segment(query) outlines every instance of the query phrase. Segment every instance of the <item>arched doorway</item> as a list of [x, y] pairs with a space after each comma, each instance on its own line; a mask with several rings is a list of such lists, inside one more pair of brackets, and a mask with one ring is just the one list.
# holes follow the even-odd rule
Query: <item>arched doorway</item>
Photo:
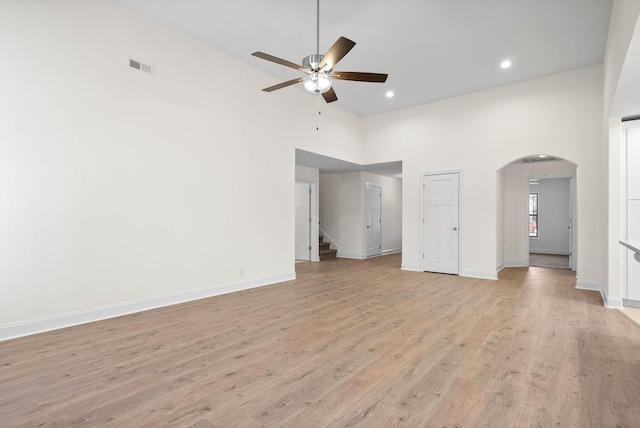
[[[498, 239], [498, 267], [530, 266], [530, 254], [532, 250], [537, 254], [566, 255], [567, 266], [547, 266], [577, 269], [577, 247], [576, 228], [578, 219], [576, 210], [577, 164], [552, 155], [531, 155], [514, 160], [497, 171], [498, 221], [497, 227]], [[547, 189], [543, 199], [542, 188]], [[560, 190], [563, 185], [567, 186], [567, 190]]]

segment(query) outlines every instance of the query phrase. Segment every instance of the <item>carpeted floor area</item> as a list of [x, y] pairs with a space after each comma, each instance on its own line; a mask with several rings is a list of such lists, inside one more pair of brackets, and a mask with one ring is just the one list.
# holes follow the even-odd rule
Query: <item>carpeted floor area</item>
[[530, 253], [529, 258], [529, 266], [538, 267], [548, 268], [563, 269], [570, 269], [569, 256], [567, 255], [558, 255], [546, 254]]

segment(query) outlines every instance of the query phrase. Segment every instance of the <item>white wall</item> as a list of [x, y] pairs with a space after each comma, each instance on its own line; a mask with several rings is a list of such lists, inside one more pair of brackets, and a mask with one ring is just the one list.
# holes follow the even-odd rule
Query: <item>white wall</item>
[[366, 258], [364, 227], [364, 189], [366, 183], [380, 187], [382, 193], [381, 210], [382, 254], [388, 254], [398, 252], [402, 249], [402, 226], [401, 222], [402, 202], [402, 180], [387, 177], [364, 172], [320, 174], [320, 226], [322, 230], [338, 247], [338, 257], [360, 259]]
[[[295, 147], [362, 165], [403, 159], [402, 219], [403, 267], [419, 267], [419, 182], [422, 172], [461, 169], [461, 274], [493, 277], [499, 260], [497, 221], [500, 204], [496, 171], [514, 159], [542, 152], [559, 156], [578, 164], [579, 285], [602, 287], [604, 268], [606, 176], [601, 174], [610, 147], [602, 125], [602, 67], [595, 66], [361, 120], [331, 104], [324, 107], [318, 132], [315, 99], [294, 88], [267, 95], [259, 89], [277, 82], [273, 78], [133, 12], [113, 0], [94, 2], [60, 0], [53, 2], [0, 2], [0, 56], [7, 58], [0, 71], [0, 265], [0, 338], [46, 328], [61, 316], [70, 322], [87, 320], [97, 308], [105, 316], [220, 291], [278, 281], [293, 276]], [[637, 0], [615, 1], [605, 66], [605, 107], [612, 98], [640, 6]], [[153, 77], [127, 68], [128, 55], [154, 65]], [[604, 292], [620, 296], [619, 286], [610, 280]], [[609, 170], [609, 188], [619, 189], [615, 170]], [[615, 217], [609, 227], [609, 248], [616, 239]], [[619, 202], [610, 197], [609, 214], [616, 216]], [[614, 137], [619, 134], [615, 120], [608, 130]], [[253, 222], [256, 210], [261, 212], [261, 222]]]
[[363, 251], [364, 233], [364, 195], [362, 187], [361, 172], [349, 172], [351, 173], [327, 174], [320, 174], [320, 228], [337, 246], [337, 257], [360, 259], [366, 257]]
[[[578, 281], [603, 285], [603, 248], [606, 229], [601, 169], [602, 66], [595, 66], [502, 87], [364, 119], [365, 163], [375, 163], [390, 159], [403, 160], [403, 268], [419, 270], [420, 192], [421, 173], [448, 170], [461, 170], [460, 245], [462, 275], [495, 278], [498, 264], [497, 227], [497, 171], [509, 162], [528, 155], [542, 153], [552, 154], [578, 164], [578, 212], [583, 213], [578, 226]], [[473, 220], [479, 215], [479, 223]]]
[[[603, 168], [606, 179], [605, 184], [608, 206], [608, 221], [606, 249], [607, 269], [605, 274], [607, 279], [602, 291], [606, 306], [621, 307], [624, 290], [621, 279], [623, 272], [623, 261], [627, 255], [627, 251], [618, 243], [624, 226], [620, 218], [627, 218], [623, 210], [621, 190], [624, 185], [624, 180], [621, 176], [621, 165], [625, 160], [624, 155], [621, 151], [621, 117], [610, 117], [610, 109], [620, 82], [620, 78], [634, 33], [638, 24], [640, 12], [640, 0], [617, 0], [613, 2], [604, 61], [604, 107], [603, 122], [606, 131], [603, 135]], [[634, 115], [640, 112], [627, 112]]]
[[[528, 236], [528, 204], [527, 200], [529, 189], [528, 178], [561, 177], [576, 177], [576, 165], [566, 161], [549, 161], [551, 162], [529, 163], [525, 164], [517, 163], [506, 165], [503, 169], [505, 178], [504, 187], [504, 219], [503, 230], [505, 259], [504, 266], [528, 266], [529, 241]], [[581, 216], [579, 212], [574, 212], [573, 219], [574, 232], [576, 231]], [[574, 242], [572, 246], [575, 258], [577, 251], [577, 234], [574, 233]], [[582, 184], [578, 181], [576, 185], [578, 192]], [[573, 268], [577, 265], [577, 261], [574, 257]]]
[[[316, 99], [295, 88], [268, 95], [259, 90], [275, 82], [272, 77], [135, 13], [114, 1], [86, 2], [63, 0], [52, 2], [0, 2], [0, 53], [6, 60], [0, 70], [0, 276], [0, 337], [8, 337], [212, 294], [294, 277], [294, 217], [295, 147], [362, 164], [361, 119], [328, 105], [323, 111], [321, 130], [316, 132]], [[155, 66], [153, 76], [128, 68], [128, 55]]]
[[529, 184], [529, 193], [538, 193], [538, 237], [529, 237], [529, 253], [570, 255], [570, 234], [569, 230], [570, 220], [570, 178], [555, 178], [553, 179], [540, 179], [537, 184]]

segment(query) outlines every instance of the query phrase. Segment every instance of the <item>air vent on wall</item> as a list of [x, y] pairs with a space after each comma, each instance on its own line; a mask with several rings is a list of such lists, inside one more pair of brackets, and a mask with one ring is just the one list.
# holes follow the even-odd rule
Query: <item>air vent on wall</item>
[[151, 65], [145, 64], [140, 61], [130, 58], [129, 59], [129, 67], [137, 70], [142, 71], [148, 74], [152, 74], [152, 69]]
[[553, 161], [558, 161], [563, 159], [554, 156], [544, 155], [537, 155], [535, 156], [531, 156], [519, 159], [520, 164], [521, 163], [535, 163]]

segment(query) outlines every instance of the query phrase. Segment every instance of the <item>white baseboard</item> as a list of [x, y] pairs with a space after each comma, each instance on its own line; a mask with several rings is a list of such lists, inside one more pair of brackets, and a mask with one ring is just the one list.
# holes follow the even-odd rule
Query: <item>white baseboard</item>
[[[498, 280], [497, 272], [492, 273], [469, 271], [460, 271], [458, 275], [465, 277], [469, 277], [483, 279]], [[401, 270], [420, 272], [423, 272], [419, 265], [415, 265], [401, 264]]]
[[570, 254], [566, 251], [559, 250], [539, 249], [530, 249], [529, 253], [532, 254], [539, 254], [556, 255], [560, 255], [569, 256]]
[[362, 260], [366, 258], [366, 256], [361, 254], [357, 254], [345, 253], [338, 251], [336, 255], [336, 257], [341, 258], [354, 259], [358, 260]]
[[619, 309], [623, 308], [623, 300], [620, 298], [611, 298], [609, 297], [604, 293], [601, 294], [604, 295], [603, 301], [604, 299], [605, 303], [605, 307], [615, 309]]
[[584, 281], [578, 280], [576, 284], [576, 289], [591, 291], [603, 292], [603, 289], [602, 284], [594, 282]]
[[594, 282], [587, 281], [577, 280], [576, 289], [599, 292], [603, 301], [604, 306], [608, 308], [618, 309], [623, 307], [623, 300], [620, 298], [613, 298], [607, 296], [604, 290], [603, 284]]
[[528, 265], [521, 261], [513, 261], [509, 262], [505, 262], [503, 265], [503, 268], [518, 267], [527, 267]]
[[402, 252], [402, 249], [400, 248], [396, 249], [392, 249], [382, 250], [382, 255], [386, 255], [399, 253]]
[[459, 272], [459, 275], [465, 277], [494, 280], [498, 280], [497, 270], [496, 272], [488, 272], [470, 271], [464, 270]]
[[295, 272], [282, 275], [214, 286], [201, 289], [134, 301], [49, 317], [4, 325], [0, 327], [0, 341], [26, 336], [49, 331], [102, 320], [149, 310], [172, 305], [234, 292], [273, 284], [296, 279]]

